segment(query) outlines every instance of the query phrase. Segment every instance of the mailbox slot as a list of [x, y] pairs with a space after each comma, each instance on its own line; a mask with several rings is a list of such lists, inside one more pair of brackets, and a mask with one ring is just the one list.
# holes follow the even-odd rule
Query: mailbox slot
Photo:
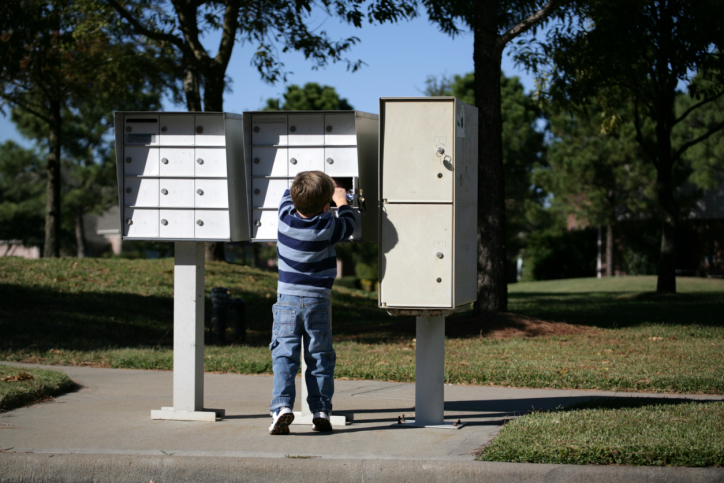
[[195, 210], [194, 215], [194, 222], [195, 238], [204, 239], [226, 239], [230, 237], [230, 220], [228, 211], [218, 210]]
[[155, 238], [159, 236], [159, 211], [156, 209], [145, 209], [123, 208], [122, 228], [123, 236], [135, 238]]
[[194, 208], [194, 179], [161, 179], [159, 193], [160, 200], [159, 207]]
[[325, 122], [324, 145], [341, 145], [352, 146], [357, 144], [357, 140], [354, 113], [346, 113], [342, 114], [325, 114]]
[[154, 148], [143, 146], [130, 146], [124, 148], [123, 167], [123, 174], [127, 176], [159, 176], [159, 152], [158, 148]]
[[188, 148], [162, 148], [159, 149], [160, 155], [160, 176], [165, 177], [194, 177], [194, 164], [193, 159], [194, 149], [190, 147]]
[[228, 188], [226, 180], [208, 179], [195, 179], [194, 197], [195, 201], [194, 206], [204, 208], [229, 208]]
[[298, 147], [290, 147], [288, 150], [288, 171], [290, 177], [295, 177], [299, 172], [316, 170], [319, 171], [324, 171], [324, 148]]
[[128, 145], [158, 145], [159, 124], [157, 115], [140, 115], [126, 117], [123, 125], [124, 133], [124, 143]]
[[252, 217], [252, 239], [276, 241], [278, 230], [278, 210], [268, 210], [254, 209]]
[[194, 144], [194, 120], [192, 116], [184, 115], [160, 115], [160, 145], [165, 146], [188, 146]]
[[195, 115], [195, 144], [198, 146], [208, 145], [206, 146], [225, 146], [225, 135], [224, 120], [222, 116], [200, 115]]
[[277, 147], [265, 147], [253, 146], [252, 151], [251, 169], [254, 176], [286, 177], [289, 171], [287, 166], [288, 164], [288, 152], [287, 148]]
[[287, 115], [275, 114], [273, 115], [253, 115], [251, 123], [251, 140], [254, 145], [287, 145]]
[[326, 147], [324, 155], [324, 172], [333, 177], [350, 176], [358, 176], [359, 170], [357, 160], [357, 149], [354, 147]]
[[194, 238], [194, 210], [168, 210], [162, 209], [159, 211], [160, 225], [159, 231], [161, 238], [186, 239], [189, 238]]
[[325, 137], [324, 134], [324, 114], [288, 114], [288, 144], [291, 146], [295, 145], [304, 146], [314, 145], [319, 146], [324, 144]]
[[196, 177], [227, 177], [227, 169], [226, 150], [222, 148], [195, 148], [193, 157], [194, 173]]
[[124, 206], [147, 207], [159, 207], [159, 180], [152, 178], [124, 178], [124, 185], [123, 194]]

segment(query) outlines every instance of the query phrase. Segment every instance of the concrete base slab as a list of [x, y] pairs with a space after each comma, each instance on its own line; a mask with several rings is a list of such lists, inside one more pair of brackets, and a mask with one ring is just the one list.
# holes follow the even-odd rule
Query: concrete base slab
[[205, 409], [202, 411], [178, 411], [171, 407], [162, 407], [162, 410], [151, 410], [151, 419], [158, 420], [194, 421], [215, 422], [219, 418], [223, 418], [225, 414], [225, 409]]

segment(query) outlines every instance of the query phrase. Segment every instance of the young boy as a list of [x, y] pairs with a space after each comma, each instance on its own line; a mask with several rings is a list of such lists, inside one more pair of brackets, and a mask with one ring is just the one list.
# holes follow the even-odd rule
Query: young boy
[[[336, 186], [332, 178], [320, 171], [300, 172], [294, 179], [291, 189], [284, 192], [279, 209], [278, 239], [277, 243], [279, 274], [277, 303], [273, 307], [273, 334], [270, 346], [273, 360], [273, 396], [270, 407], [273, 420], [268, 432], [273, 435], [289, 433], [289, 424], [295, 419], [292, 410], [295, 399], [295, 379], [300, 363], [300, 352], [304, 353], [307, 369], [304, 375], [308, 394], [307, 401], [313, 416], [313, 431], [332, 431], [330, 416], [334, 389], [333, 377], [336, 357], [332, 344], [330, 323], [329, 296], [337, 271], [334, 244], [352, 235], [355, 227], [355, 219], [346, 199], [346, 189]], [[329, 210], [331, 200], [337, 205], [337, 217]]]

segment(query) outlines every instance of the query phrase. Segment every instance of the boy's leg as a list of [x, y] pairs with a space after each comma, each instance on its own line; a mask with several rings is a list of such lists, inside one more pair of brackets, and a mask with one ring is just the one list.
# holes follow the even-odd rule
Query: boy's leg
[[332, 412], [332, 399], [334, 392], [334, 372], [336, 361], [336, 354], [333, 348], [329, 309], [329, 300], [320, 298], [309, 298], [305, 297], [303, 313], [304, 321], [304, 328], [309, 337], [304, 337], [304, 354], [307, 370], [304, 375], [308, 393], [308, 402], [311, 413], [322, 411], [328, 413]]
[[303, 332], [302, 309], [299, 297], [280, 295], [277, 302], [273, 307], [274, 319], [272, 341], [270, 345], [273, 362], [273, 395], [270, 407], [271, 412], [283, 407], [293, 408], [295, 400], [295, 380], [300, 364], [301, 341]]

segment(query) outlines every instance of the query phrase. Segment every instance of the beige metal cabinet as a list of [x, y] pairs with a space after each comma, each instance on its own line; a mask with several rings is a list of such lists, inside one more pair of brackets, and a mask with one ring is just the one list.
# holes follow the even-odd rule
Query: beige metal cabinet
[[124, 239], [144, 239], [174, 241], [241, 241], [250, 239], [248, 178], [243, 145], [243, 123], [241, 115], [225, 113], [173, 113], [117, 112], [115, 117], [119, 198], [123, 210], [121, 222]]
[[375, 207], [378, 186], [377, 163], [378, 115], [357, 111], [294, 111], [285, 113], [275, 112], [244, 112], [245, 153], [249, 163], [251, 237], [253, 241], [276, 241], [279, 203], [284, 192], [299, 172], [314, 170], [325, 172], [354, 193], [353, 209], [358, 223], [351, 240], [358, 241], [377, 241], [377, 211]]
[[379, 205], [380, 214], [379, 305], [393, 313], [397, 310], [453, 310], [475, 300], [477, 277], [477, 109], [450, 97], [430, 97], [426, 98], [380, 98]]

